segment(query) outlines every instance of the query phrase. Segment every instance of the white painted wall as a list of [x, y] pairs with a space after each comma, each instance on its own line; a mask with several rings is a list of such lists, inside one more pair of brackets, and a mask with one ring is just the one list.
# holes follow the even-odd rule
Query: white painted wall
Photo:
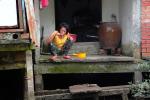
[[112, 21], [111, 16], [113, 14], [115, 14], [117, 18], [118, 22], [119, 20], [119, 0], [102, 0], [102, 21], [104, 22], [108, 22]]
[[132, 49], [133, 51], [132, 44], [132, 39], [133, 35], [132, 28], [132, 18], [133, 14], [132, 10], [133, 12], [132, 7], [133, 7], [132, 0], [120, 0], [119, 5], [120, 5], [119, 7], [120, 11], [119, 9], [120, 19], [120, 23], [122, 30], [122, 46], [124, 54], [128, 55], [132, 55], [133, 54]]
[[40, 10], [40, 15], [41, 27], [44, 26], [44, 37], [47, 38], [45, 37], [49, 36], [49, 34], [53, 32], [55, 29], [55, 13], [54, 4], [54, 0], [49, 0], [49, 6], [47, 8], [43, 9]]

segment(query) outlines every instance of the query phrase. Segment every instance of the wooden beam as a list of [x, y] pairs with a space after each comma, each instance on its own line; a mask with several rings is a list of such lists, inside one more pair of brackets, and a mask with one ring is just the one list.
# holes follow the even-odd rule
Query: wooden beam
[[[23, 25], [23, 17], [22, 4], [22, 0], [18, 0], [18, 10], [19, 14], [18, 12], [19, 18], [19, 29], [23, 29], [24, 28]], [[24, 11], [24, 13], [25, 13], [25, 12]]]
[[28, 26], [29, 26], [30, 37], [33, 43], [37, 46], [38, 46], [37, 40], [36, 37], [37, 27], [36, 23], [35, 14], [33, 2], [33, 0], [25, 0], [25, 4], [27, 15]]

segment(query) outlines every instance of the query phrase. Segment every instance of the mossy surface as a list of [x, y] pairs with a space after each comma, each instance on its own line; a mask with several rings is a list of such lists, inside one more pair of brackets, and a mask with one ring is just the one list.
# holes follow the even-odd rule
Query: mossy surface
[[16, 69], [20, 69], [25, 68], [25, 63], [14, 63], [12, 64], [1, 64], [0, 66], [0, 70], [5, 70]]
[[35, 48], [33, 44], [9, 44], [7, 45], [0, 45], [0, 51], [23, 51], [30, 50]]
[[123, 64], [119, 63], [73, 63], [57, 64], [48, 64], [44, 63], [46, 64], [41, 64], [35, 65], [35, 71], [38, 75], [38, 73], [42, 74], [51, 73], [105, 73], [109, 72], [107, 73], [114, 72], [129, 72], [134, 71], [137, 65], [136, 64], [126, 63], [121, 63]]

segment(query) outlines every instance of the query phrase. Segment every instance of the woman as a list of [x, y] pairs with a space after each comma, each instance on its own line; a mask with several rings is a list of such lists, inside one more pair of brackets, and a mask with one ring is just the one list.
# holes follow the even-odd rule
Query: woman
[[63, 56], [63, 58], [68, 59], [70, 59], [70, 55], [69, 57], [68, 54], [69, 50], [73, 43], [73, 38], [70, 36], [69, 31], [69, 26], [65, 23], [61, 23], [58, 29], [58, 31], [54, 31], [49, 37], [48, 39], [48, 43], [50, 48], [50, 51], [52, 55], [53, 56], [49, 58], [52, 60], [56, 60], [58, 56]]

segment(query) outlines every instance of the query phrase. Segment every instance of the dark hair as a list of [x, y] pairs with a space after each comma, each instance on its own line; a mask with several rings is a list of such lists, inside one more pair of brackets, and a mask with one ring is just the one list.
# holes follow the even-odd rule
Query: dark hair
[[58, 30], [59, 32], [62, 27], [66, 28], [66, 32], [67, 34], [70, 30], [69, 29], [69, 25], [66, 23], [61, 23], [58, 28]]

